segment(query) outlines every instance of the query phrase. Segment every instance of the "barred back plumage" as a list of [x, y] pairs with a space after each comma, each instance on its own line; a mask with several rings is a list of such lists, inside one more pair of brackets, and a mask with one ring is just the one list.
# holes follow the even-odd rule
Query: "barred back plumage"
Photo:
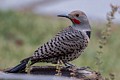
[[36, 60], [42, 62], [48, 62], [57, 63], [58, 59], [62, 60], [64, 62], [72, 61], [74, 59], [78, 57], [79, 57], [79, 56], [83, 51], [87, 45], [88, 43], [88, 36], [83, 32], [76, 30], [72, 27], [71, 26], [63, 30], [59, 33], [52, 39], [46, 43], [44, 44], [36, 50], [33, 56], [33, 59], [31, 60], [35, 61]]

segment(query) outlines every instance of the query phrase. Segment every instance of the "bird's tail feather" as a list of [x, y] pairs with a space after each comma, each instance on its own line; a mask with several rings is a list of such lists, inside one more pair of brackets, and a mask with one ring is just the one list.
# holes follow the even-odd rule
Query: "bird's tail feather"
[[21, 61], [21, 63], [14, 67], [10, 69], [6, 70], [5, 71], [5, 72], [12, 73], [19, 73], [23, 71], [25, 71], [26, 65], [30, 59], [32, 57], [28, 57], [30, 58], [27, 58]]

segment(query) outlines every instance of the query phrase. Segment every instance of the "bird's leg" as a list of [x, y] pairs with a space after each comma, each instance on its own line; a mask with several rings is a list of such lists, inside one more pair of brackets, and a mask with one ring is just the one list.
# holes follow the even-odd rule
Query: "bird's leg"
[[54, 75], [61, 76], [61, 67], [63, 63], [62, 60], [58, 60], [56, 66], [56, 70], [57, 74]]

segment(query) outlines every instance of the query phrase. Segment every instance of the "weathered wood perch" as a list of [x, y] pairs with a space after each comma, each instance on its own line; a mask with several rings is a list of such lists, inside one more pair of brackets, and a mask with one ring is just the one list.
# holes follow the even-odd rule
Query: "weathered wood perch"
[[[58, 76], [72, 77], [78, 78], [80, 80], [103, 80], [103, 79], [100, 73], [99, 73], [95, 71], [93, 71], [89, 69], [85, 69], [77, 68], [74, 70], [73, 70], [69, 68], [61, 67], [60, 73], [62, 74]], [[54, 76], [59, 73], [56, 71], [56, 67], [54, 66], [32, 66], [30, 69], [29, 74], [40, 75], [52, 75]], [[19, 72], [17, 73], [28, 74], [24, 71], [20, 71], [22, 72]]]

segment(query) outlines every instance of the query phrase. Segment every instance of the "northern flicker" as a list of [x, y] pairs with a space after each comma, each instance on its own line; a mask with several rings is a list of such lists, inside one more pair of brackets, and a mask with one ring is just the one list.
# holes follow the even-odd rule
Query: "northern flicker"
[[20, 64], [7, 71], [8, 72], [17, 72], [21, 70], [24, 70], [29, 60], [31, 61], [31, 65], [38, 62], [48, 62], [56, 64], [58, 60], [60, 60], [65, 64], [79, 57], [84, 50], [87, 46], [90, 38], [91, 28], [89, 24], [89, 22], [87, 18], [87, 17], [84, 12], [77, 10], [76, 11], [72, 11], [70, 14], [66, 15], [58, 15], [58, 17], [65, 17], [71, 20], [72, 21], [72, 25], [66, 28], [61, 31], [54, 37], [46, 43], [41, 46], [36, 50], [32, 56], [23, 60], [22, 60]]

